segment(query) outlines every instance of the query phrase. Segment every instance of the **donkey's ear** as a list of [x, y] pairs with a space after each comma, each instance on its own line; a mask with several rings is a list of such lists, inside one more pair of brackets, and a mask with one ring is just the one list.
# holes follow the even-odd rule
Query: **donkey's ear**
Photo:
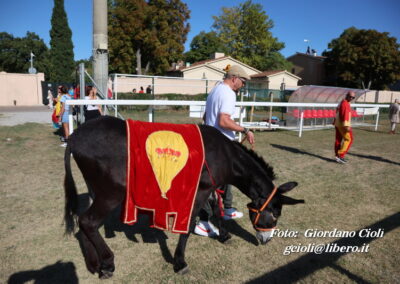
[[305, 203], [305, 201], [303, 200], [299, 200], [286, 196], [281, 196], [281, 199], [282, 205], [293, 205], [301, 203]]
[[278, 187], [278, 191], [280, 194], [284, 194], [284, 193], [288, 192], [298, 185], [298, 183], [296, 182], [288, 182], [284, 184], [283, 184]]

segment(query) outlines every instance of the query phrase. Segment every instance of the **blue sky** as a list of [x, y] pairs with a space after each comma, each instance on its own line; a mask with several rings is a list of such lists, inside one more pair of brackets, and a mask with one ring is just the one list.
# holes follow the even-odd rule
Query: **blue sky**
[[[391, 36], [395, 36], [400, 44], [400, 0], [336, 0], [330, 1], [318, 0], [253, 0], [253, 3], [258, 3], [262, 5], [266, 13], [273, 21], [275, 26], [272, 30], [273, 35], [287, 46], [281, 51], [285, 58], [298, 52], [305, 52], [308, 44], [320, 54], [323, 50], [327, 49], [328, 43], [333, 39], [338, 37], [347, 28], [354, 26], [359, 29], [375, 29], [381, 32], [389, 32]], [[6, 32], [18, 37], [24, 37], [27, 31], [35, 32], [49, 45], [50, 38], [49, 33], [51, 26], [50, 22], [53, 6], [53, 0], [0, 0], [0, 32]], [[85, 59], [91, 57], [92, 41], [92, 0], [65, 0], [65, 7], [73, 37], [75, 59]], [[185, 47], [188, 51], [192, 38], [202, 31], [210, 32], [213, 21], [212, 16], [217, 16], [221, 14], [221, 8], [236, 6], [245, 0], [181, 0], [186, 3], [191, 11], [191, 17], [189, 21], [191, 28]], [[303, 41], [308, 38], [309, 43]]]

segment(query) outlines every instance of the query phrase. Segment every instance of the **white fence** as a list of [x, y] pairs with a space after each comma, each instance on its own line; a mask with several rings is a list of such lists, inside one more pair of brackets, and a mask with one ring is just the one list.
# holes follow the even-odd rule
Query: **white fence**
[[[149, 122], [153, 122], [153, 115], [152, 107], [155, 106], [165, 105], [170, 106], [205, 106], [206, 102], [204, 101], [176, 101], [154, 100], [67, 100], [65, 104], [72, 105], [115, 105], [113, 106], [122, 105], [148, 105], [149, 107], [148, 118]], [[241, 108], [246, 107], [287, 107], [298, 108], [300, 112], [300, 117], [299, 115], [300, 122], [298, 126], [299, 138], [302, 135], [304, 122], [304, 112], [305, 108], [336, 108], [337, 104], [300, 103], [269, 102], [236, 102], [236, 106]], [[375, 132], [378, 128], [379, 116], [379, 108], [388, 108], [390, 105], [362, 104], [353, 104], [350, 106], [359, 108], [370, 109], [372, 108], [376, 110]], [[244, 118], [242, 110], [239, 115], [239, 124], [247, 126], [243, 120]], [[69, 114], [69, 122], [71, 126], [73, 125], [73, 115]], [[73, 127], [69, 127], [70, 132], [73, 133]], [[271, 125], [267, 125], [263, 128], [271, 128]], [[280, 127], [281, 129], [285, 129], [285, 127]]]

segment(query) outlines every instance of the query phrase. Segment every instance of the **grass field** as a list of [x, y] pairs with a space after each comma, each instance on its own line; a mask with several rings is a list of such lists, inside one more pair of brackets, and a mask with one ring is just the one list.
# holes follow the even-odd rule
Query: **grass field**
[[[87, 271], [77, 239], [73, 237], [65, 237], [63, 223], [64, 194], [62, 186], [64, 174], [63, 155], [64, 150], [50, 125], [28, 124], [11, 127], [0, 127], [0, 179], [1, 185], [0, 206], [0, 283], [209, 283], [400, 283], [400, 185], [400, 134], [390, 135], [387, 121], [382, 120], [378, 133], [369, 128], [354, 129], [355, 142], [348, 156], [350, 161], [345, 166], [332, 161], [334, 129], [304, 132], [302, 138], [297, 138], [297, 132], [284, 131], [256, 132], [256, 151], [273, 166], [278, 177], [276, 185], [289, 181], [297, 181], [300, 185], [288, 195], [300, 199], [305, 199], [306, 203], [284, 208], [277, 227], [282, 231], [297, 232], [297, 237], [276, 237], [265, 246], [258, 245], [247, 212], [246, 205], [249, 200], [238, 191], [234, 189], [234, 205], [246, 214], [243, 218], [225, 223], [233, 237], [228, 244], [221, 244], [215, 240], [192, 235], [189, 240], [186, 252], [186, 258], [191, 272], [183, 277], [173, 272], [171, 261], [178, 235], [147, 228], [145, 219], [133, 227], [120, 224], [117, 211], [110, 217], [100, 231], [115, 254], [116, 271], [112, 279], [102, 281]], [[360, 247], [369, 252], [327, 252], [320, 254], [309, 252], [295, 252], [285, 255], [290, 246], [314, 246], [327, 243], [331, 248], [336, 247]], [[356, 233], [356, 237], [306, 237], [305, 231], [309, 230], [330, 232], [339, 231]], [[178, 112], [161, 112], [156, 114], [157, 121], [188, 122], [187, 118]], [[78, 187], [81, 202], [87, 200], [87, 190], [77, 167], [73, 164], [74, 177]], [[359, 230], [368, 229], [381, 232], [382, 237], [359, 236]], [[146, 112], [132, 117], [145, 119]], [[301, 249], [292, 247], [294, 251]]]

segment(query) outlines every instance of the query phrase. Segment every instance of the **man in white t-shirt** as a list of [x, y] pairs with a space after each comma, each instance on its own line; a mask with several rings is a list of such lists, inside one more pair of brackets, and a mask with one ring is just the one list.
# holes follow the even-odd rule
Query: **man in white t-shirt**
[[215, 127], [231, 140], [235, 140], [235, 131], [242, 132], [246, 134], [250, 144], [254, 144], [254, 135], [252, 132], [236, 123], [232, 118], [235, 112], [236, 96], [236, 92], [241, 88], [245, 86], [245, 82], [250, 79], [246, 72], [240, 66], [234, 65], [227, 72], [223, 81], [213, 88], [208, 96], [206, 104], [205, 120], [205, 124]]
[[[231, 140], [235, 140], [235, 131], [245, 133], [248, 140], [252, 145], [255, 143], [254, 134], [248, 129], [241, 126], [234, 121], [232, 117], [235, 111], [236, 97], [236, 92], [241, 88], [245, 86], [246, 81], [250, 79], [250, 78], [243, 68], [237, 65], [234, 65], [228, 69], [223, 81], [214, 87], [208, 96], [206, 104], [206, 111], [203, 118], [206, 124], [215, 127]], [[196, 226], [194, 232], [199, 235], [212, 237], [216, 237], [219, 233], [218, 229], [213, 226], [208, 220], [212, 213], [211, 207], [207, 204], [200, 214], [200, 221]], [[230, 185], [228, 185], [223, 188], [224, 192], [223, 196], [224, 210], [224, 219], [226, 220], [239, 218], [243, 217], [243, 213], [238, 211], [232, 207], [232, 202], [233, 198]]]

